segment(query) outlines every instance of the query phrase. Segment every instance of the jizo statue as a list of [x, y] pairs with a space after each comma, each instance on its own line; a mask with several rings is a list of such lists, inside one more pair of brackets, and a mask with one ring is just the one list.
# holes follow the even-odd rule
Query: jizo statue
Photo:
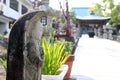
[[6, 80], [41, 80], [41, 67], [43, 62], [43, 58], [44, 54], [41, 46], [39, 46], [38, 41], [41, 40], [43, 33], [43, 27], [41, 23], [40, 22], [40, 18], [45, 15], [49, 14], [50, 13], [39, 11], [33, 11], [35, 12], [31, 12], [24, 15], [15, 22], [12, 29], [10, 33], [9, 40], [7, 56], [7, 75]]

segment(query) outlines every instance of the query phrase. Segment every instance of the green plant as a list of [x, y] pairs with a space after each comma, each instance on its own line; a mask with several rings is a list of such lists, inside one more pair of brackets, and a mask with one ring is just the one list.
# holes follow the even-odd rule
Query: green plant
[[111, 18], [109, 22], [112, 26], [116, 26], [120, 24], [120, 11], [119, 13], [120, 9], [120, 4], [119, 3], [117, 4], [114, 3], [114, 0], [102, 0], [102, 2], [100, 3], [95, 3], [95, 6], [94, 7], [89, 9], [89, 12], [94, 11], [96, 15], [107, 17], [110, 17]]
[[4, 69], [7, 70], [7, 65], [6, 60], [5, 60], [1, 58], [0, 57], [0, 61]]
[[73, 44], [72, 42], [66, 41], [65, 42], [65, 46], [64, 53], [67, 53], [72, 54]]
[[45, 38], [43, 38], [42, 43], [42, 45], [41, 43], [44, 53], [44, 61], [42, 69], [42, 74], [47, 75], [56, 75], [60, 73], [59, 68], [65, 63], [68, 58], [70, 54], [66, 53], [63, 54], [65, 47], [65, 42], [63, 41], [57, 41], [59, 40], [47, 42]]

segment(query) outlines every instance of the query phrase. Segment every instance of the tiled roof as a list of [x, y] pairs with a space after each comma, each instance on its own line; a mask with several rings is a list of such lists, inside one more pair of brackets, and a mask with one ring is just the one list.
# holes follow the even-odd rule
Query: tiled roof
[[80, 20], [104, 20], [111, 19], [107, 17], [103, 17], [95, 15], [90, 15], [82, 17], [80, 16], [75, 17]]
[[99, 15], [91, 14], [91, 15], [88, 13], [89, 7], [74, 7], [73, 9], [72, 7], [72, 12], [73, 10], [76, 14], [76, 18], [79, 20], [106, 20], [110, 19], [110, 18], [98, 16]]

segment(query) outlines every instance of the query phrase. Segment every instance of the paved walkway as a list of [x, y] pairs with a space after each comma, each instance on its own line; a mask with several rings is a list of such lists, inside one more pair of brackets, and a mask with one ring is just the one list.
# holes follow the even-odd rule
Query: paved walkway
[[75, 54], [75, 61], [74, 61], [72, 70], [71, 77], [77, 77], [77, 80], [120, 80], [120, 43], [113, 41], [105, 39], [97, 38], [98, 37], [93, 38], [89, 38], [87, 35], [83, 35], [82, 38], [80, 38]]

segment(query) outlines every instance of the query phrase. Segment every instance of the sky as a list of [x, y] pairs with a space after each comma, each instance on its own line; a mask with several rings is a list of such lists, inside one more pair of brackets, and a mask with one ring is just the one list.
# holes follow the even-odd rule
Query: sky
[[[102, 0], [68, 0], [69, 5], [69, 9], [70, 11], [72, 7], [92, 7], [93, 5], [93, 3], [101, 3]], [[54, 9], [59, 10], [60, 10], [60, 6], [58, 1], [61, 1], [61, 3], [64, 9], [65, 5], [65, 4], [62, 3], [66, 0], [50, 0], [50, 5], [48, 5]], [[116, 4], [117, 3], [120, 2], [120, 0], [114, 0]]]

